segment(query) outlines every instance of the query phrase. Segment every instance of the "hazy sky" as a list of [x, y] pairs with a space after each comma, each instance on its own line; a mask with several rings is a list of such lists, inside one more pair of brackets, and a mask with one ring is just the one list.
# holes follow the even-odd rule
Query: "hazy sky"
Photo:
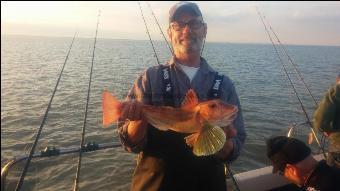
[[[286, 44], [329, 45], [335, 45], [340, 46], [340, 2], [197, 2], [203, 14], [204, 19], [208, 25], [208, 29], [207, 42], [269, 43], [270, 42], [262, 24], [256, 12], [255, 5], [259, 7], [260, 11], [265, 15], [282, 42]], [[1, 1], [1, 34], [12, 34], [54, 36], [72, 36], [77, 29], [80, 37], [94, 37], [96, 26], [98, 10], [101, 10], [100, 22], [98, 34], [98, 38], [131, 39], [148, 39], [139, 7], [137, 2], [16, 2], [11, 2]], [[175, 2], [149, 2], [163, 30], [165, 32], [168, 25], [168, 11]], [[161, 35], [148, 7], [145, 2], [141, 2], [144, 13], [152, 38], [156, 40], [163, 40]]]

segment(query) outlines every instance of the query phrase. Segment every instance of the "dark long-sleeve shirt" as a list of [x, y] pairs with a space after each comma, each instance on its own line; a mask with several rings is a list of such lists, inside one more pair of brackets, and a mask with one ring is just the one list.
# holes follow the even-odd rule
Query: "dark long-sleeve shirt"
[[[214, 81], [216, 71], [209, 66], [202, 57], [200, 67], [191, 83], [187, 76], [177, 64], [176, 64], [172, 58], [166, 65], [170, 65], [171, 85], [172, 83], [173, 92], [174, 106], [179, 108], [187, 92], [190, 88], [194, 89], [198, 97], [199, 101], [206, 101], [208, 98], [208, 94]], [[164, 105], [163, 94], [163, 76], [160, 65], [148, 68], [135, 82], [133, 86], [128, 93], [127, 100], [135, 99], [144, 103], [144, 104], [157, 105]], [[245, 140], [246, 136], [240, 103], [234, 86], [231, 80], [226, 76], [224, 76], [221, 89], [220, 99], [228, 103], [238, 106], [238, 115], [233, 124], [237, 131], [237, 136], [232, 139], [234, 148], [228, 159], [229, 162], [235, 160], [239, 155]], [[147, 136], [139, 143], [136, 145], [130, 145], [127, 135], [127, 130], [128, 122], [120, 126], [120, 135], [121, 141], [126, 150], [136, 153], [143, 151], [144, 146], [148, 143]]]
[[323, 161], [320, 161], [315, 169], [306, 181], [304, 186], [305, 190], [309, 191], [310, 190], [331, 191], [340, 190], [340, 169], [334, 168], [336, 167], [331, 167], [326, 164], [326, 161], [322, 160]]

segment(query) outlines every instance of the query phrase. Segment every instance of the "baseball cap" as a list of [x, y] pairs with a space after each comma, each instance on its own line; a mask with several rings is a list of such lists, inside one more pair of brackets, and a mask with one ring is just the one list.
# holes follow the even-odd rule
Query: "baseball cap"
[[185, 1], [181, 1], [170, 8], [169, 15], [169, 23], [175, 21], [179, 15], [180, 13], [187, 12], [195, 16], [202, 16], [202, 14], [197, 4], [195, 3]]
[[286, 164], [295, 164], [303, 160], [311, 154], [311, 150], [306, 144], [301, 141], [297, 139], [284, 136], [278, 136], [270, 138], [266, 141], [267, 147], [267, 154], [268, 158], [272, 161], [273, 169], [273, 173], [276, 173], [278, 171], [284, 171]]

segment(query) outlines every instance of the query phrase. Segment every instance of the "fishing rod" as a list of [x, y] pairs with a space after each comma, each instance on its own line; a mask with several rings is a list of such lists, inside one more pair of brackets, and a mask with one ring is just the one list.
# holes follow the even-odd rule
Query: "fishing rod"
[[[317, 108], [318, 104], [316, 100], [308, 86], [305, 82], [303, 77], [302, 76], [301, 72], [298, 70], [297, 65], [298, 64], [295, 64], [289, 55], [287, 50], [286, 49], [284, 45], [281, 41], [278, 36], [275, 32], [268, 20], [267, 21], [266, 16], [263, 15], [263, 17], [267, 24], [277, 40], [277, 41], [280, 45], [280, 46], [283, 50], [288, 59], [289, 63], [290, 62], [294, 69], [296, 74], [297, 74], [300, 79], [300, 80], [303, 84], [305, 88], [308, 92], [314, 103]], [[322, 148], [324, 148], [325, 142], [325, 137], [323, 133], [321, 139], [322, 145], [321, 143]], [[258, 11], [259, 13], [259, 11], [258, 7], [256, 7]], [[291, 131], [294, 127], [290, 129]], [[315, 134], [316, 133], [312, 132], [313, 133]]]
[[[80, 148], [84, 148], [83, 147], [85, 136], [85, 129], [87, 122], [88, 105], [90, 98], [91, 84], [93, 67], [95, 52], [96, 45], [97, 39], [98, 26], [99, 24], [100, 10], [98, 11], [97, 24], [95, 36], [93, 50], [92, 57], [92, 61], [91, 65], [89, 82], [88, 87], [87, 98], [85, 110], [84, 119], [81, 137]], [[79, 190], [78, 186], [79, 180], [80, 172], [82, 157], [83, 149], [79, 149], [78, 165], [77, 166], [76, 176], [74, 186], [74, 191], [78, 191]]]
[[312, 126], [312, 124], [309, 115], [308, 115], [304, 106], [296, 89], [294, 84], [291, 79], [289, 74], [288, 73], [285, 65], [276, 47], [274, 42], [266, 25], [258, 8], [256, 7], [257, 8], [257, 12], [262, 22], [270, 40], [274, 48], [275, 52], [279, 59], [281, 64], [282, 64], [285, 74], [289, 81], [297, 98], [301, 108], [307, 120], [307, 122], [305, 123], [309, 124], [310, 128], [315, 139], [319, 147], [322, 151], [325, 158], [327, 158], [323, 147], [321, 145]]
[[74, 40], [76, 36], [77, 32], [75, 32], [67, 54], [63, 65], [56, 84], [49, 102], [44, 115], [43, 119], [41, 123], [34, 142], [32, 146], [26, 162], [23, 170], [20, 177], [19, 182], [18, 182], [15, 190], [18, 191], [20, 191], [25, 177], [32, 158], [39, 139], [43, 128], [47, 118], [49, 110], [50, 110], [52, 102], [61, 78], [63, 72], [70, 53], [71, 49], [73, 45]]
[[229, 165], [225, 164], [224, 166], [225, 168], [225, 174], [229, 174], [233, 182], [236, 187], [236, 190], [239, 191], [240, 191], [238, 184], [231, 170], [230, 171]]
[[[305, 87], [309, 94], [313, 100], [315, 104], [316, 107], [318, 104], [316, 100], [311, 91], [305, 82], [303, 77], [302, 76], [301, 72], [298, 70], [297, 65], [298, 64], [295, 64], [289, 55], [285, 47], [278, 37], [277, 35], [266, 18], [267, 17], [263, 16], [264, 19], [272, 32], [277, 40], [277, 41], [281, 46], [284, 51], [285, 55], [287, 56], [288, 60], [291, 64], [293, 67], [295, 71], [298, 75], [301, 81]], [[257, 6], [256, 8], [258, 9]]]
[[144, 16], [140, 3], [139, 1], [138, 3], [141, 13], [146, 29], [146, 31], [147, 33], [151, 44], [154, 52], [154, 56], [156, 57], [158, 65], [160, 65], [160, 61], [159, 60], [154, 46], [149, 32]]
[[[49, 147], [51, 146], [47, 147], [43, 150], [36, 152], [32, 155], [32, 158], [36, 158], [53, 157], [57, 156], [70, 154], [74, 153], [78, 153], [80, 149], [79, 147], [73, 147], [59, 148], [59, 149], [53, 146]], [[21, 155], [15, 157], [8, 162], [1, 169], [1, 191], [5, 190], [6, 178], [8, 173], [14, 165], [29, 158], [29, 156], [27, 155]], [[121, 146], [121, 143], [117, 142], [105, 143], [98, 144], [94, 142], [89, 142], [91, 143], [87, 143], [83, 148], [82, 146], [82, 152], [91, 152], [99, 150], [107, 149], [112, 148], [116, 148]]]
[[146, 2], [151, 11], [152, 14], [155, 20], [156, 24], [157, 24], [160, 31], [162, 35], [166, 42], [167, 46], [169, 49], [172, 55], [174, 56], [174, 53], [170, 45], [169, 44], [168, 40], [166, 38], [160, 25], [152, 9], [150, 4], [147, 2]]

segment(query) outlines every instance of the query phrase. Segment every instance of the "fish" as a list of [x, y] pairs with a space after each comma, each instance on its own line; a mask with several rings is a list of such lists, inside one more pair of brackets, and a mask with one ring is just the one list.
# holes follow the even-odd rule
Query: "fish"
[[[237, 116], [238, 111], [238, 107], [234, 105], [226, 103], [219, 99], [215, 99], [201, 102], [199, 103], [196, 93], [193, 89], [189, 89], [181, 105], [181, 107], [177, 108], [169, 106], [156, 106], [144, 104], [140, 102], [138, 103], [142, 105], [142, 114], [143, 116], [149, 124], [162, 131], [166, 131], [170, 130], [181, 133], [186, 133], [191, 134], [184, 138], [187, 145], [193, 148], [193, 153], [197, 156], [206, 156], [214, 154], [220, 150], [224, 145], [227, 138], [225, 133], [222, 127], [230, 126]], [[123, 106], [127, 102], [121, 102], [108, 91], [106, 89], [103, 93], [102, 103], [103, 115], [103, 126], [106, 127], [110, 125], [114, 122], [119, 119]]]

